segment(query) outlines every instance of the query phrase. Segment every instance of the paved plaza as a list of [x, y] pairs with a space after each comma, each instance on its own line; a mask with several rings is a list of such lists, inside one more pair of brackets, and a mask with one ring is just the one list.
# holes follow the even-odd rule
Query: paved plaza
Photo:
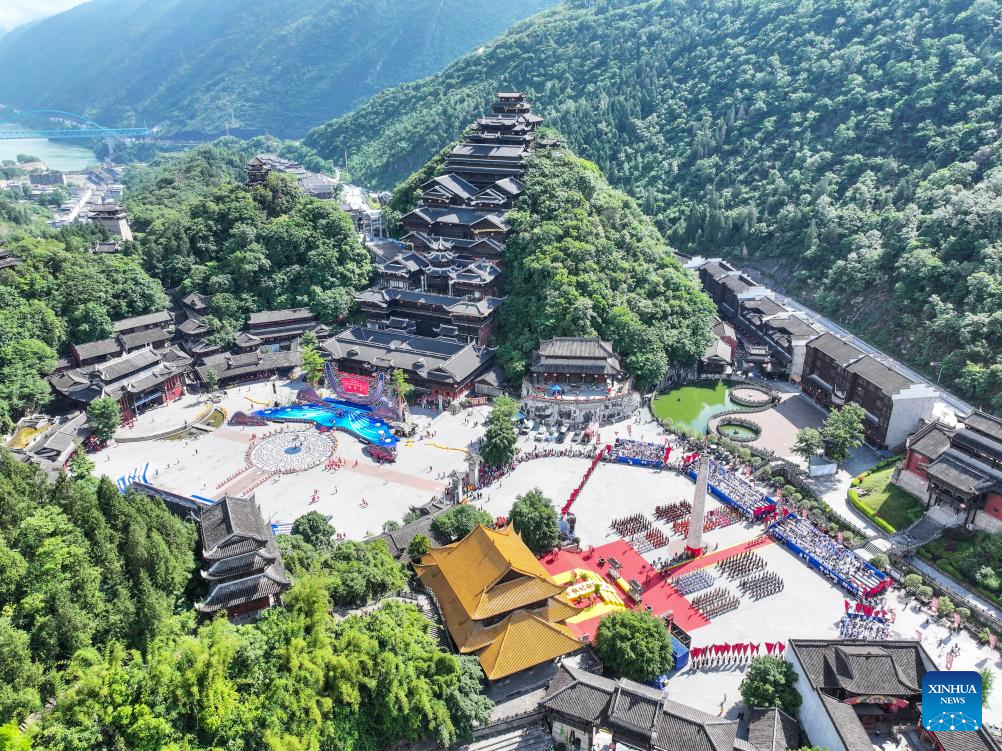
[[[330, 516], [337, 530], [354, 540], [378, 533], [386, 520], [400, 520], [411, 506], [423, 504], [445, 487], [450, 473], [467, 470], [467, 449], [481, 438], [489, 407], [480, 407], [454, 414], [418, 410], [413, 417], [419, 428], [414, 438], [400, 441], [396, 463], [380, 466], [362, 453], [362, 443], [340, 431], [330, 440], [299, 424], [258, 427], [224, 427], [178, 439], [114, 443], [95, 456], [98, 472], [116, 479], [145, 467], [150, 483], [183, 495], [217, 498], [226, 493], [254, 492], [266, 519], [284, 524], [313, 509]], [[758, 601], [742, 595], [739, 607], [692, 630], [693, 646], [741, 642], [786, 641], [791, 638], [837, 638], [845, 594], [777, 543], [754, 548], [785, 582], [784, 591]], [[654, 506], [692, 499], [694, 483], [670, 471], [603, 463], [598, 466], [572, 507], [582, 547], [606, 545], [620, 538], [609, 526], [614, 519], [641, 513], [654, 520]], [[560, 508], [580, 482], [590, 462], [587, 458], [550, 457], [524, 462], [473, 500], [494, 516], [507, 516], [517, 496], [538, 487]], [[953, 669], [1002, 668], [990, 661], [989, 651], [965, 635], [949, 635], [944, 627], [925, 623], [926, 615], [905, 609], [902, 597], [893, 590], [888, 601], [898, 614], [891, 635], [912, 640], [920, 630], [927, 650], [942, 667], [946, 651], [956, 640], [962, 647]], [[671, 680], [669, 694], [707, 712], [737, 715], [742, 669], [731, 667], [696, 671], [685, 669]], [[291, 402], [300, 383], [261, 383], [228, 390], [218, 404], [229, 413]], [[190, 397], [140, 418], [135, 427], [122, 429], [127, 438], [161, 432], [169, 425], [182, 425], [208, 408], [204, 398]], [[340, 460], [341, 468], [330, 471], [326, 456], [317, 465], [291, 474], [272, 475], [263, 455], [250, 462], [252, 437], [272, 436], [256, 446], [274, 446], [266, 454], [273, 462], [303, 454], [292, 449], [310, 447], [309, 462], [330, 448], [329, 458]], [[600, 429], [600, 444], [611, 443], [618, 436], [663, 443], [667, 435], [643, 412], [639, 417]], [[738, 547], [763, 535], [761, 526], [742, 522], [705, 533], [704, 541], [712, 552]], [[584, 448], [579, 444], [535, 443], [534, 436], [519, 436], [520, 450]], [[986, 722], [1002, 726], [1002, 691], [985, 711]], [[712, 563], [705, 569], [717, 579], [712, 585], [741, 593]], [[665, 556], [665, 547], [641, 553], [648, 563]], [[722, 507], [716, 499], [707, 498], [707, 512]], [[671, 533], [671, 524], [657, 523], [664, 532]]]

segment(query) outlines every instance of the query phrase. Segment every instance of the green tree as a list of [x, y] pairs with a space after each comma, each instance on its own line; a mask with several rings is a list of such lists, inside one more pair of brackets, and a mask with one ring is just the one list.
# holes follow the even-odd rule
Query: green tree
[[461, 504], [454, 507], [438, 515], [432, 523], [431, 530], [437, 540], [442, 544], [447, 544], [467, 536], [478, 525], [490, 526], [493, 520], [490, 514], [471, 504]]
[[744, 703], [751, 708], [770, 708], [777, 707], [791, 714], [795, 714], [803, 699], [796, 688], [797, 676], [791, 664], [785, 660], [774, 656], [762, 656], [753, 660], [742, 681], [739, 688]]
[[205, 370], [205, 386], [208, 393], [213, 393], [217, 391], [219, 387], [219, 379], [217, 371], [210, 367]]
[[990, 696], [992, 692], [994, 680], [994, 673], [990, 668], [986, 667], [979, 672], [982, 678], [982, 702], [983, 706], [989, 706]]
[[394, 368], [390, 374], [390, 382], [395, 394], [401, 399], [408, 400], [413, 391], [413, 387], [408, 381], [406, 372], [399, 368]]
[[800, 457], [807, 463], [822, 451], [824, 445], [821, 433], [815, 429], [810, 427], [806, 427], [799, 430], [796, 435], [795, 443], [792, 449], [793, 453]]
[[947, 618], [951, 616], [957, 608], [950, 598], [944, 595], [939, 598], [939, 604], [938, 611], [940, 615]]
[[90, 476], [94, 470], [96, 466], [94, 462], [87, 454], [82, 444], [78, 442], [77, 446], [69, 462], [69, 466], [70, 472], [74, 479], [81, 480]]
[[558, 517], [552, 501], [537, 488], [517, 497], [511, 509], [509, 517], [515, 530], [533, 553], [540, 555], [556, 547], [559, 541]]
[[618, 676], [641, 682], [646, 682], [671, 671], [674, 666], [671, 637], [664, 623], [659, 619], [643, 611], [623, 610], [609, 615], [600, 622], [596, 633], [595, 650], [604, 666]]
[[851, 450], [863, 445], [864, 439], [864, 433], [863, 424], [865, 416], [863, 408], [856, 404], [850, 403], [840, 409], [831, 411], [824, 421], [824, 426], [821, 432], [826, 446], [826, 454], [839, 465], [843, 464], [848, 457]]
[[506, 396], [502, 396], [495, 399], [480, 446], [480, 453], [486, 463], [494, 467], [502, 467], [510, 463], [514, 458], [517, 447], [517, 435], [513, 421], [518, 409], [518, 403]]
[[310, 511], [294, 520], [291, 530], [291, 534], [299, 536], [316, 549], [320, 550], [330, 547], [337, 530], [329, 521], [326, 516], [316, 511]]
[[109, 441], [121, 424], [122, 412], [119, 402], [111, 397], [102, 397], [91, 402], [87, 409], [88, 422], [91, 429], [98, 440], [102, 442]]
[[17, 725], [13, 721], [4, 725], [0, 725], [0, 751], [31, 751], [32, 746], [28, 737], [21, 733]]
[[881, 552], [873, 556], [870, 562], [873, 566], [881, 571], [887, 571], [890, 566], [890, 562], [887, 556]]
[[419, 561], [431, 548], [431, 541], [426, 535], [418, 534], [411, 541], [408, 546], [408, 556], [411, 561]]
[[315, 347], [308, 345], [302, 347], [300, 351], [301, 356], [303, 379], [310, 384], [317, 384], [323, 376], [325, 364], [323, 358]]

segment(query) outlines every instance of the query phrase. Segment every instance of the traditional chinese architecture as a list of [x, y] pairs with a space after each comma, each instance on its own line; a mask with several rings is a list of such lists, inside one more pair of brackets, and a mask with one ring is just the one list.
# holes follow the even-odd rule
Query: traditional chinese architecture
[[223, 352], [202, 357], [195, 371], [200, 382], [205, 385], [211, 381], [210, 371], [215, 374], [215, 378], [220, 386], [229, 386], [241, 382], [267, 379], [276, 376], [288, 379], [301, 364], [301, 354], [297, 343], [293, 343], [289, 349], [276, 350], [260, 349], [243, 352]]
[[881, 448], [901, 446], [922, 423], [929, 420], [940, 393], [924, 382], [910, 378], [893, 365], [866, 353], [829, 331], [807, 342], [801, 387], [805, 393], [826, 409], [836, 409], [853, 402], [865, 410], [864, 427], [867, 441]]
[[706, 713], [668, 698], [661, 690], [625, 679], [615, 680], [573, 667], [561, 661], [540, 703], [554, 743], [578, 751], [616, 747], [662, 751], [774, 751], [770, 749], [760, 749], [737, 737], [738, 721]]
[[564, 587], [552, 580], [511, 526], [498, 531], [479, 526], [462, 540], [443, 547], [432, 548], [414, 567], [423, 584], [434, 594], [453, 644], [460, 653], [477, 655], [488, 679], [497, 680], [578, 650], [583, 646], [562, 622], [578, 612], [563, 593]]
[[237, 349], [242, 352], [251, 352], [262, 348], [274, 351], [287, 350], [305, 333], [309, 331], [315, 333], [320, 338], [329, 335], [330, 329], [318, 322], [315, 315], [308, 307], [256, 312], [249, 315], [247, 327], [236, 335], [234, 342]]
[[[425, 393], [445, 399], [455, 399], [477, 388], [481, 380], [491, 386], [495, 351], [477, 344], [460, 341], [452, 337], [423, 337], [399, 328], [377, 329], [353, 326], [323, 342], [322, 349], [338, 371], [370, 376], [398, 368], [405, 372], [411, 384]], [[399, 325], [406, 325], [407, 321], [399, 321]]]
[[200, 512], [199, 525], [202, 548], [202, 579], [208, 584], [208, 594], [196, 607], [202, 614], [212, 614], [224, 609], [231, 619], [244, 621], [253, 619], [263, 610], [280, 602], [281, 595], [292, 585], [282, 563], [271, 525], [265, 522], [253, 496], [247, 497], [227, 496]]
[[925, 495], [928, 507], [941, 506], [963, 516], [963, 522], [991, 532], [1002, 532], [1002, 419], [977, 410], [967, 417], [959, 427], [951, 427], [937, 421], [928, 424], [908, 440], [906, 454], [898, 481], [903, 487]]
[[171, 313], [166, 310], [113, 322], [114, 335], [105, 339], [87, 343], [70, 345], [70, 361], [78, 367], [84, 367], [101, 363], [117, 358], [124, 354], [147, 348], [162, 349], [167, 347], [174, 334], [173, 319]]
[[110, 397], [118, 400], [122, 408], [123, 420], [127, 422], [147, 409], [177, 400], [183, 395], [185, 376], [190, 372], [192, 359], [174, 346], [159, 350], [147, 347], [99, 364], [69, 369], [52, 375], [49, 380], [53, 388], [67, 406], [74, 408], [85, 407], [97, 398]]
[[496, 326], [501, 299], [496, 297], [460, 298], [445, 294], [395, 288], [365, 290], [355, 295], [360, 308], [365, 313], [368, 327], [380, 329], [403, 329], [422, 336], [452, 338], [460, 341], [486, 345]]
[[251, 158], [245, 165], [246, 183], [251, 186], [260, 185], [265, 183], [269, 174], [273, 172], [288, 174], [295, 178], [301, 190], [311, 197], [323, 200], [331, 200], [337, 196], [337, 180], [325, 174], [311, 172], [297, 162], [279, 157], [273, 154], [258, 154]]
[[88, 214], [89, 221], [104, 227], [112, 235], [118, 236], [125, 240], [132, 240], [133, 237], [125, 209], [118, 204], [100, 204], [89, 207]]
[[558, 421], [581, 425], [619, 420], [631, 415], [639, 406], [639, 396], [633, 388], [632, 378], [621, 365], [611, 343], [596, 338], [580, 337], [559, 337], [541, 342], [533, 357], [529, 373], [522, 385], [522, 410], [529, 418], [545, 421]]
[[873, 751], [880, 746], [871, 740], [870, 732], [879, 730], [882, 738], [889, 738], [892, 728], [914, 729], [941, 751], [999, 751], [999, 744], [982, 728], [977, 731], [945, 730], [929, 731], [921, 727], [922, 681], [924, 673], [938, 669], [921, 644], [915, 641], [813, 640], [790, 639], [786, 656], [798, 676], [797, 688], [803, 699], [799, 712], [799, 720], [812, 745], [836, 751]]

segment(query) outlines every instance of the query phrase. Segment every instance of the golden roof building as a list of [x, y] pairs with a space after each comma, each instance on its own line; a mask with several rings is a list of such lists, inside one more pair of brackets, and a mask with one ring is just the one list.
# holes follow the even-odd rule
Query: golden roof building
[[479, 526], [463, 539], [443, 547], [432, 548], [415, 567], [419, 577], [437, 598], [448, 631], [459, 653], [476, 653], [488, 679], [497, 680], [579, 649], [582, 645], [563, 622], [578, 612], [563, 593], [564, 588], [550, 577], [511, 526], [499, 531]]

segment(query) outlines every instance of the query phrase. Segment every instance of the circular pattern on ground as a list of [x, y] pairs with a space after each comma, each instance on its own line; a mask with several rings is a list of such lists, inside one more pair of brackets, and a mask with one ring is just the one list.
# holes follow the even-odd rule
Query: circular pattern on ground
[[329, 458], [334, 448], [332, 440], [325, 435], [311, 429], [300, 431], [280, 433], [264, 439], [252, 449], [250, 459], [253, 465], [264, 470], [283, 472], [300, 472], [316, 466]]
[[765, 406], [771, 403], [774, 399], [773, 394], [766, 389], [755, 385], [744, 384], [731, 387], [729, 394], [731, 400], [737, 404], [746, 407], [756, 407]]
[[761, 435], [761, 427], [750, 421], [724, 417], [716, 426], [715, 430], [718, 434], [731, 440], [742, 443], [746, 443], [754, 441]]

